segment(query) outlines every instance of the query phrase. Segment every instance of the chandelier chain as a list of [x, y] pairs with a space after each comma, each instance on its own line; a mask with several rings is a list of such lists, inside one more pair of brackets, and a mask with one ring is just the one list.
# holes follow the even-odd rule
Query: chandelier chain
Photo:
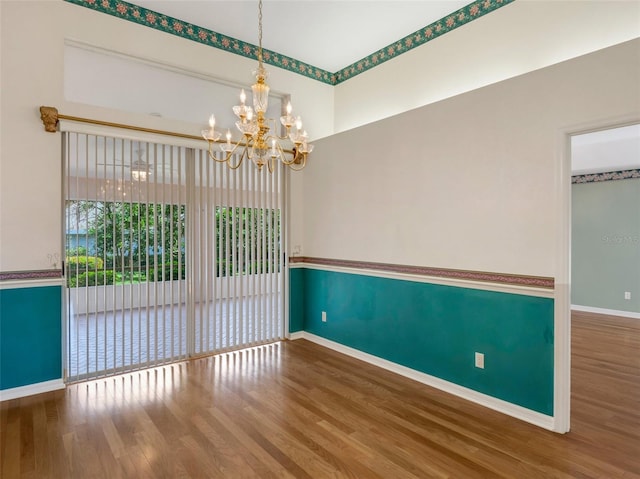
[[262, 0], [259, 0], [258, 31], [259, 48], [258, 49], [258, 60], [261, 67], [262, 65], [262, 37], [263, 33], [262, 24], [263, 15], [262, 10]]

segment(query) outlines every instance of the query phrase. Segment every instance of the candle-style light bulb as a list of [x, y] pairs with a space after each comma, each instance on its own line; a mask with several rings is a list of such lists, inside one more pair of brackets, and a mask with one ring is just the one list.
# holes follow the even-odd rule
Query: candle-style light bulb
[[295, 124], [297, 129], [300, 130], [302, 127], [302, 121], [300, 116], [297, 116]]
[[229, 146], [231, 145], [231, 134], [229, 128], [226, 134], [227, 144], [227, 146]]
[[240, 96], [241, 104], [244, 105], [246, 100], [246, 95], [244, 89], [242, 89], [241, 92]]
[[292, 106], [290, 101], [289, 100], [286, 106], [286, 111], [287, 115], [290, 115], [292, 111]]
[[272, 139], [272, 156], [276, 156], [276, 140], [274, 139]]
[[248, 121], [251, 121], [253, 117], [253, 112], [250, 108], [247, 112], [247, 113], [246, 117]]
[[205, 140], [210, 142], [217, 141], [220, 136], [220, 134], [215, 131], [215, 116], [212, 114], [209, 118], [208, 124], [210, 128], [206, 129], [203, 129], [201, 133]]

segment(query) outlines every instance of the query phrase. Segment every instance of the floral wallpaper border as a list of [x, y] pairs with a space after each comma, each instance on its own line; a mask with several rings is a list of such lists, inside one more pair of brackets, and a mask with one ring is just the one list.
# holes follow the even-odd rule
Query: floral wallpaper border
[[[336, 85], [428, 42], [465, 24], [516, 0], [477, 0], [437, 21], [405, 37], [334, 73], [267, 49], [263, 49], [263, 61], [268, 64], [305, 76], [330, 85]], [[161, 31], [232, 53], [257, 60], [257, 46], [216, 32], [136, 5], [122, 0], [63, 0], [69, 3], [81, 6]]]
[[631, 169], [629, 170], [624, 170], [608, 172], [590, 174], [578, 175], [572, 176], [572, 184], [580, 184], [597, 182], [621, 180], [635, 178], [640, 178], [640, 169]]
[[443, 18], [424, 27], [348, 66], [335, 73], [334, 85], [341, 83], [357, 75], [439, 37], [484, 15], [515, 1], [516, 0], [477, 0]]

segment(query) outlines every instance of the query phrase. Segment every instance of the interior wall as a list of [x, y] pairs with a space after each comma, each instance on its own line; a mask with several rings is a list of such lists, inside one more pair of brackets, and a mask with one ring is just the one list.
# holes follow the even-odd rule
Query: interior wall
[[[0, 191], [0, 271], [19, 271], [48, 269], [53, 266], [47, 257], [61, 251], [61, 135], [44, 132], [38, 109], [42, 105], [55, 106], [64, 114], [198, 135], [206, 119], [194, 118], [193, 123], [71, 102], [64, 98], [64, 44], [66, 39], [212, 77], [243, 84], [251, 85], [255, 61], [218, 50], [78, 6], [59, 1], [0, 1], [1, 41], [1, 100]], [[333, 132], [333, 90], [331, 86], [276, 68], [270, 68], [270, 83], [280, 91], [290, 93], [297, 111], [304, 116], [306, 127], [316, 135], [325, 136]], [[123, 79], [122, 89], [128, 82], [136, 79]], [[216, 99], [202, 99], [210, 104]]]
[[[571, 293], [572, 305], [636, 313], [640, 313], [640, 178], [614, 181], [602, 181], [572, 185], [572, 288]], [[624, 292], [630, 292], [630, 299], [625, 299]]]
[[[569, 185], [559, 186], [558, 181], [568, 181], [566, 151], [569, 132], [640, 117], [640, 38], [322, 139], [316, 143], [315, 160], [305, 171], [304, 216], [314, 220], [304, 222], [304, 255], [309, 258], [291, 278], [291, 295], [304, 297], [291, 306], [291, 328], [298, 327], [304, 337], [365, 353], [424, 373], [422, 381], [557, 432], [568, 431], [568, 337], [566, 331], [568, 246], [560, 243], [570, 225], [563, 225]], [[556, 286], [550, 291], [512, 287], [495, 294], [491, 285], [480, 280], [456, 281], [452, 288], [436, 287], [440, 279], [418, 278], [401, 272], [390, 278], [375, 270], [363, 275], [328, 265], [345, 260], [354, 264], [380, 263], [472, 272], [491, 272], [519, 277], [552, 277]], [[473, 365], [476, 352], [485, 354], [485, 369]]]
[[304, 224], [305, 256], [556, 277], [559, 273], [556, 240], [558, 232], [557, 212], [561, 205], [555, 182], [560, 170], [558, 138], [563, 130], [581, 124], [640, 114], [640, 40], [634, 40], [333, 136], [317, 142], [314, 160], [305, 170], [304, 217], [314, 219]]
[[640, 2], [621, 0], [574, 1], [552, 0], [518, 0], [440, 37], [338, 85], [335, 94], [335, 132], [344, 131], [519, 75], [636, 38], [640, 35]]

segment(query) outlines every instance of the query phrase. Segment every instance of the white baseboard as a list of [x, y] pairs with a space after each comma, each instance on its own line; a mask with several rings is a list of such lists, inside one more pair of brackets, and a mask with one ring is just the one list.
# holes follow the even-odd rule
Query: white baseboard
[[303, 331], [299, 331], [291, 333], [290, 333], [288, 338], [289, 340], [293, 340], [304, 339], [305, 335], [304, 337], [305, 332]]
[[605, 309], [603, 308], [590, 307], [590, 306], [575, 305], [571, 304], [571, 309], [576, 311], [607, 315], [624, 317], [636, 319], [640, 319], [640, 313], [626, 311]]
[[395, 373], [478, 404], [551, 431], [556, 431], [554, 417], [543, 414], [493, 397], [418, 371], [341, 344], [304, 331], [291, 334], [291, 339], [305, 339], [320, 345]]
[[62, 379], [51, 380], [14, 388], [2, 390], [0, 392], [0, 402], [23, 397], [48, 392], [65, 388], [65, 385]]

